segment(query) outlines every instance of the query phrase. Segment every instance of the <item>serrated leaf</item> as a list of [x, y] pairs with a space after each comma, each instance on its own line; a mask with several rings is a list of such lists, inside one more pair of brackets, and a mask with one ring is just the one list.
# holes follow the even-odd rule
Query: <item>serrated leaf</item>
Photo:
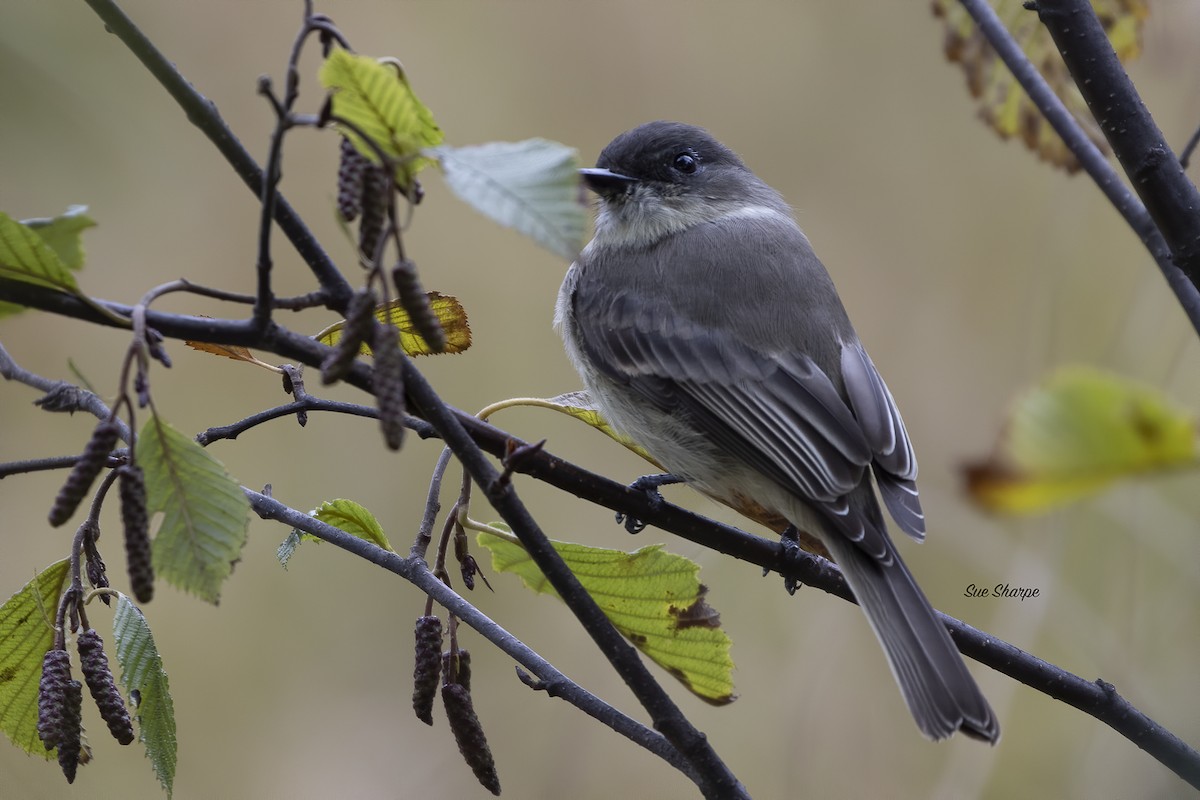
[[500, 142], [457, 148], [445, 146], [429, 152], [439, 160], [448, 186], [463, 200], [502, 225], [513, 228], [566, 259], [573, 260], [582, 246], [586, 217], [580, 191], [578, 173], [579, 163], [576, 151], [559, 143], [540, 139], [531, 139], [516, 143]]
[[[979, 100], [981, 117], [1003, 138], [1017, 136], [1042, 159], [1073, 172], [1079, 169], [1078, 161], [1048, 124], [957, 0], [934, 0], [933, 12], [944, 20], [945, 32], [944, 48], [947, 58], [962, 65], [972, 95]], [[993, 6], [1013, 37], [1098, 148], [1107, 154], [1108, 144], [1070, 76], [1048, 32], [1034, 13], [1024, 8], [1024, 0], [994, 0]], [[1140, 33], [1149, 8], [1144, 0], [1093, 0], [1092, 4], [1121, 62], [1129, 62], [1141, 52]]]
[[293, 529], [280, 544], [277, 548], [276, 557], [282, 567], [286, 570], [290, 561], [296, 550], [302, 542], [305, 535], [297, 529]]
[[[460, 354], [471, 346], [472, 336], [466, 312], [457, 298], [434, 291], [426, 292], [433, 311], [441, 323], [446, 336], [446, 346], [440, 353]], [[401, 305], [399, 300], [394, 300], [375, 308], [375, 319], [398, 328], [400, 335], [400, 345], [408, 356], [437, 354], [415, 329], [408, 314]], [[334, 346], [342, 337], [345, 324], [344, 319], [321, 331], [314, 338], [327, 345]], [[364, 343], [360, 351], [365, 355], [371, 355], [371, 348]]]
[[[344, 531], [359, 538], [369, 541], [386, 550], [395, 552], [378, 521], [370, 511], [356, 502], [345, 499], [337, 499], [325, 502], [310, 512], [310, 516]], [[277, 559], [285, 569], [300, 544], [306, 541], [321, 542], [321, 538], [294, 528], [277, 548]]]
[[[720, 626], [719, 616], [704, 600], [707, 590], [698, 580], [699, 566], [690, 560], [665, 551], [661, 545], [651, 545], [629, 553], [552, 540], [552, 545], [616, 628], [653, 661], [663, 667], [699, 697], [718, 706], [734, 700], [730, 641]], [[491, 551], [493, 570], [517, 574], [526, 586], [537, 592], [558, 595], [521, 545], [513, 540], [503, 524], [493, 523], [499, 534], [479, 533], [476, 541]]]
[[218, 602], [221, 586], [240, 557], [247, 535], [249, 504], [239, 485], [205, 449], [155, 415], [146, 423], [137, 441], [137, 460], [145, 472], [149, 513], [163, 512], [164, 516], [153, 543], [153, 560], [156, 573], [174, 585], [214, 604]]
[[48, 759], [54, 757], [55, 750], [46, 750], [37, 734], [39, 684], [41, 677], [43, 655], [53, 646], [53, 623], [59, 598], [66, 584], [69, 571], [69, 561], [64, 559], [49, 566], [0, 606], [0, 729], [18, 747], [27, 753]]
[[50, 218], [28, 219], [21, 222], [34, 230], [56, 253], [66, 267], [71, 270], [78, 270], [82, 268], [84, 260], [81, 231], [96, 226], [96, 222], [87, 215], [87, 205], [72, 205], [63, 214]]
[[142, 613], [124, 594], [118, 596], [113, 623], [116, 658], [122, 669], [121, 683], [126, 688], [126, 697], [137, 698], [135, 713], [139, 729], [139, 739], [144, 745], [154, 771], [168, 796], [172, 795], [177, 755], [176, 726], [172, 699], [169, 690], [168, 679], [150, 629]]
[[322, 503], [309, 514], [315, 518], [359, 538], [369, 541], [386, 550], [394, 552], [379, 522], [371, 512], [356, 502], [346, 499], [336, 499]]
[[[322, 65], [319, 75], [321, 85], [332, 91], [332, 112], [357, 126], [391, 158], [406, 161], [400, 181], [404, 186], [429, 160], [416, 157], [423, 148], [436, 146], [443, 141], [443, 135], [428, 108], [418, 99], [395, 62], [383, 63], [373, 58], [353, 54], [336, 47]], [[342, 125], [338, 130], [353, 143], [358, 151], [374, 163], [381, 163], [374, 149], [364, 144], [358, 133]]]
[[[32, 228], [0, 212], [0, 277], [17, 280], [57, 289], [79, 295], [80, 290], [73, 276], [55, 250]], [[0, 307], [0, 317], [9, 315], [24, 309], [17, 304], [2, 303]]]
[[1156, 388], [1120, 376], [1085, 367], [1064, 367], [1016, 400], [992, 456], [964, 468], [969, 496], [980, 506], [992, 512], [1011, 514], [1041, 512], [1090, 495], [1123, 478], [1200, 464], [1194, 416], [1180, 410]]

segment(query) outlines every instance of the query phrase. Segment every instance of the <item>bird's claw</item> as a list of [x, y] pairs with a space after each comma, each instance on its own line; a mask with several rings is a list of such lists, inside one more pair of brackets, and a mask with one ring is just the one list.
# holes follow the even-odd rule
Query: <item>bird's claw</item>
[[[799, 532], [794, 525], [789, 524], [781, 535], [781, 545], [783, 549], [784, 562], [788, 562], [801, 550]], [[790, 575], [784, 575], [784, 589], [792, 596], [802, 584], [798, 579]]]
[[[641, 476], [628, 486], [629, 490], [643, 493], [647, 498], [653, 511], [657, 511], [665, 501], [659, 491], [661, 486], [684, 482], [682, 478], [668, 473]], [[626, 531], [631, 534], [638, 534], [646, 527], [647, 523], [632, 516], [617, 511], [615, 518], [618, 523], [623, 523]]]

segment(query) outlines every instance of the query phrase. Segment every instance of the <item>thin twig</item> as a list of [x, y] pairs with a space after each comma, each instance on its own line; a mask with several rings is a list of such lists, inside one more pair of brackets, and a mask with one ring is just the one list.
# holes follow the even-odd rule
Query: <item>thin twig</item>
[[[227, 425], [211, 427], [197, 435], [196, 439], [201, 445], [206, 446], [220, 440], [235, 439], [241, 434], [257, 426], [276, 419], [293, 415], [303, 411], [319, 411], [337, 413], [378, 419], [378, 411], [376, 407], [318, 398], [305, 394], [302, 398], [286, 404], [256, 413], [236, 422]], [[433, 438], [437, 436], [436, 432], [426, 421], [408, 414], [405, 418], [405, 425], [423, 439]]]
[[[120, 39], [169, 93], [186, 113], [189, 120], [199, 128], [231, 165], [236, 173], [255, 194], [261, 197], [263, 180], [262, 172], [254, 159], [225, 123], [214, 103], [203, 96], [149, 40], [113, 0], [85, 0], [112, 33]], [[328, 299], [334, 308], [343, 307], [353, 289], [283, 195], [279, 195], [273, 217], [328, 295]]]
[[[0, 463], [0, 479], [13, 475], [68, 468], [73, 467], [81, 456], [76, 455], [59, 456]], [[123, 449], [113, 451], [105, 463], [106, 468], [114, 467], [124, 463], [123, 453], [127, 452]]]
[[418, 558], [424, 560], [432, 539], [432, 531], [441, 508], [440, 494], [445, 472], [448, 467], [452, 454], [449, 448], [443, 448], [432, 474], [424, 511], [417, 535], [410, 550], [410, 558]]

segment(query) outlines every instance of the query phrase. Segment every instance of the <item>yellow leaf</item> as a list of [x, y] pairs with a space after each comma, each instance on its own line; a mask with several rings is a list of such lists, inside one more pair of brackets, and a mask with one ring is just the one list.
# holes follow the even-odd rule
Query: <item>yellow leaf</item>
[[[704, 600], [707, 590], [698, 580], [699, 566], [686, 558], [666, 552], [660, 544], [629, 552], [551, 541], [555, 549], [616, 628], [653, 661], [662, 666], [700, 698], [718, 706], [734, 701], [732, 675], [733, 663], [729, 653], [731, 642], [720, 626], [719, 614]], [[479, 533], [477, 542], [491, 551], [493, 570], [517, 574], [526, 586], [537, 592], [558, 596], [534, 562], [501, 523], [491, 523], [495, 533]]]
[[241, 346], [220, 344], [189, 340], [185, 340], [184, 344], [195, 350], [253, 364], [269, 370], [279, 372], [280, 368], [257, 359], [247, 348]]
[[[460, 353], [471, 347], [471, 332], [465, 310], [456, 297], [433, 292], [427, 292], [431, 308], [441, 323], [446, 335], [446, 346], [442, 353]], [[375, 318], [398, 329], [402, 348], [408, 356], [429, 355], [436, 353], [416, 331], [407, 312], [403, 309], [398, 300], [377, 306]], [[344, 320], [330, 326], [316, 335], [316, 340], [333, 347], [343, 336]], [[365, 355], [371, 355], [370, 347], [364, 344], [361, 351]]]
[[985, 460], [965, 467], [969, 495], [978, 505], [990, 511], [1009, 514], [1041, 512], [1097, 492], [1117, 479], [1198, 464], [1195, 417], [1177, 409], [1159, 390], [1120, 376], [1085, 367], [1065, 367], [1052, 374], [1045, 382], [1022, 395], [1014, 404], [993, 454]]
[[[971, 94], [980, 101], [980, 115], [1003, 139], [1018, 136], [1041, 158], [1070, 172], [1078, 170], [1078, 162], [1055, 131], [1051, 128], [957, 0], [933, 0], [933, 13], [944, 20], [945, 32], [944, 50], [948, 60], [960, 63], [965, 73]], [[1107, 154], [1109, 146], [1068, 72], [1048, 32], [1034, 13], [1025, 9], [1022, 0], [994, 0], [993, 6], [1009, 31], [1098, 148]], [[1093, 0], [1093, 6], [1119, 58], [1125, 63], [1139, 55], [1141, 26], [1149, 11], [1145, 0]]]
[[614, 430], [601, 414], [587, 391], [582, 390], [558, 395], [549, 399], [533, 401], [533, 404], [553, 409], [582, 421], [605, 434], [659, 469], [663, 469], [662, 465], [656, 460], [638, 443]]

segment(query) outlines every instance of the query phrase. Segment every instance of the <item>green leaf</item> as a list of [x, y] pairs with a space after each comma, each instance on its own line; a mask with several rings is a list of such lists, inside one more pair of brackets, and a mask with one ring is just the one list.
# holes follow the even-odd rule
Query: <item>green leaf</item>
[[0, 606], [0, 729], [18, 747], [30, 754], [49, 759], [56, 751], [45, 749], [37, 734], [38, 698], [43, 656], [53, 645], [53, 626], [59, 598], [67, 582], [69, 562], [65, 559], [49, 566]]
[[[552, 545], [616, 628], [647, 656], [667, 670], [697, 696], [718, 706], [734, 700], [729, 638], [720, 627], [719, 616], [705, 601], [706, 588], [698, 581], [699, 566], [692, 561], [665, 551], [661, 545], [646, 546], [630, 553], [553, 540]], [[477, 542], [491, 551], [493, 570], [517, 574], [526, 586], [537, 592], [557, 595], [535, 563], [501, 523], [491, 523], [496, 533], [479, 533]]]
[[359, 538], [369, 541], [386, 550], [394, 552], [380, 524], [371, 512], [356, 502], [345, 499], [336, 499], [323, 503], [311, 512], [311, 516]]
[[172, 698], [169, 691], [168, 679], [150, 629], [140, 610], [122, 593], [117, 600], [113, 624], [116, 655], [122, 671], [122, 685], [126, 688], [126, 697], [139, 698], [135, 704], [139, 728], [139, 740], [144, 744], [153, 769], [168, 796], [172, 794], [177, 754], [176, 728]]
[[[364, 540], [369, 541], [390, 552], [395, 552], [377, 519], [368, 509], [353, 501], [342, 498], [325, 502], [310, 512], [310, 516]], [[288, 563], [301, 543], [307, 541], [321, 542], [320, 538], [294, 528], [277, 548], [277, 558], [286, 570]]]
[[289, 562], [296, 550], [302, 542], [305, 535], [297, 529], [293, 529], [278, 546], [276, 554], [278, 560], [282, 567], [286, 570]]
[[448, 185], [463, 200], [502, 225], [511, 227], [528, 236], [542, 246], [569, 260], [576, 258], [582, 244], [585, 226], [585, 212], [579, 186], [577, 153], [564, 145], [540, 138], [515, 143], [499, 142], [459, 148], [444, 146], [429, 152], [439, 161]]
[[[17, 280], [66, 291], [77, 295], [81, 293], [73, 276], [55, 250], [32, 228], [0, 212], [0, 277]], [[0, 303], [0, 318], [23, 310], [21, 306], [11, 303]]]
[[990, 511], [1009, 514], [1042, 512], [1097, 492], [1119, 479], [1170, 469], [1200, 465], [1194, 416], [1175, 407], [1158, 389], [1118, 375], [1078, 366], [1062, 368], [1016, 400], [991, 457], [965, 467], [968, 490], [975, 503]]
[[[319, 74], [321, 84], [332, 91], [332, 113], [354, 124], [389, 156], [397, 160], [412, 159], [399, 177], [402, 184], [408, 185], [410, 177], [429, 162], [423, 158], [414, 159], [423, 148], [436, 146], [443, 141], [443, 135], [428, 108], [415, 96], [397, 62], [382, 63], [374, 58], [353, 54], [336, 47], [323, 64]], [[360, 135], [342, 125], [339, 130], [354, 144], [357, 150], [374, 163], [381, 162], [374, 149], [364, 144]]]
[[78, 270], [82, 268], [84, 261], [81, 232], [97, 225], [87, 214], [87, 205], [72, 205], [62, 214], [52, 218], [43, 218], [22, 220], [23, 224], [36, 231], [43, 241], [52, 248], [66, 267], [71, 270]]
[[249, 504], [239, 485], [209, 453], [194, 441], [174, 429], [158, 416], [154, 416], [144, 426], [137, 442], [137, 458], [145, 473], [149, 513], [164, 512], [164, 518], [153, 543], [153, 559], [156, 572], [172, 584], [214, 604], [218, 602], [221, 585], [239, 559], [247, 536]]

